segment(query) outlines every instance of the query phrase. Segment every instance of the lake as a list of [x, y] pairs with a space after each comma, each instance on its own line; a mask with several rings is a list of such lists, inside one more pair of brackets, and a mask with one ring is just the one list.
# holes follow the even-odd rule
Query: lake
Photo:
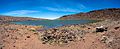
[[77, 24], [84, 24], [93, 22], [95, 20], [35, 20], [31, 21], [22, 21], [12, 22], [12, 23], [26, 25], [32, 25], [37, 26], [41, 25], [45, 27], [46, 28], [52, 28], [66, 25]]

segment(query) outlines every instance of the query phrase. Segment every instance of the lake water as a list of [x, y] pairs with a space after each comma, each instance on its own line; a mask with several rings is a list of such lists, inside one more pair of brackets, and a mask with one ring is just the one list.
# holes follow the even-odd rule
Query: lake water
[[37, 26], [41, 25], [45, 27], [46, 28], [52, 28], [66, 25], [77, 24], [83, 24], [93, 22], [95, 20], [36, 20], [32, 21], [24, 21], [12, 22], [12, 23], [26, 25], [32, 25]]

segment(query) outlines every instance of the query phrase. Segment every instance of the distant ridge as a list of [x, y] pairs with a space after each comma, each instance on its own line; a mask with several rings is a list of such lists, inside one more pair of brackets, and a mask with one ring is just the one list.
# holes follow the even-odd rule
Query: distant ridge
[[40, 18], [36, 18], [26, 17], [20, 17], [10, 16], [0, 15], [0, 21], [19, 21], [32, 20], [44, 20]]
[[59, 18], [57, 19], [66, 20], [73, 20], [86, 19], [90, 19], [99, 20], [97, 19], [102, 20], [109, 19], [116, 20], [120, 19], [120, 8], [106, 8], [108, 9], [95, 10], [85, 13], [79, 13], [70, 15], [66, 15]]

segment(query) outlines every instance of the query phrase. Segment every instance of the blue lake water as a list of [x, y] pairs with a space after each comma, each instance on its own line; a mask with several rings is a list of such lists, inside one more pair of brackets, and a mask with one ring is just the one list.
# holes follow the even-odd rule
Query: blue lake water
[[66, 25], [77, 24], [83, 24], [93, 22], [95, 20], [36, 20], [32, 21], [22, 21], [12, 22], [12, 23], [26, 25], [32, 25], [36, 26], [41, 25], [45, 27], [46, 28], [52, 28]]

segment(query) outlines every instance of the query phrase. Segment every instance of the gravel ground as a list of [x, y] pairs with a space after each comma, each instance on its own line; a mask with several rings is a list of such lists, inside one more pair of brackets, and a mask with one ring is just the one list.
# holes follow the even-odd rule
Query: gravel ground
[[[40, 31], [39, 29], [43, 28], [39, 26], [30, 26], [24, 25], [8, 24], [1, 24], [0, 27], [0, 49], [120, 49], [120, 21], [105, 20], [105, 21], [94, 23], [80, 25], [82, 24], [80, 24], [65, 26], [60, 27], [56, 28], [51, 28], [47, 30], [42, 30]], [[102, 26], [104, 27], [102, 28], [107, 28], [107, 30], [102, 32], [96, 32], [96, 28]]]

